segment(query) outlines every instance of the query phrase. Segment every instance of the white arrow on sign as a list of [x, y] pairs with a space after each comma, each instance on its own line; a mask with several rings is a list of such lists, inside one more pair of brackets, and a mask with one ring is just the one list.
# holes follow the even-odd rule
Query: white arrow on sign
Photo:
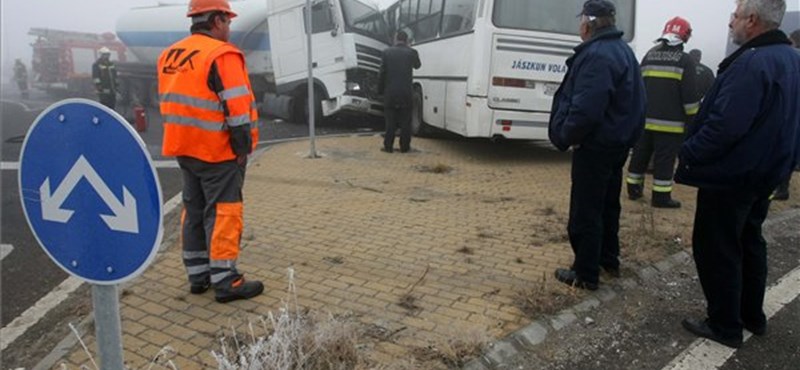
[[75, 211], [61, 208], [65, 200], [82, 178], [86, 179], [115, 215], [99, 215], [111, 230], [132, 233], [139, 233], [136, 200], [124, 185], [123, 188], [123, 203], [120, 202], [87, 160], [81, 155], [53, 194], [50, 190], [49, 176], [40, 187], [40, 195], [42, 206], [42, 219], [62, 223], [67, 223]]

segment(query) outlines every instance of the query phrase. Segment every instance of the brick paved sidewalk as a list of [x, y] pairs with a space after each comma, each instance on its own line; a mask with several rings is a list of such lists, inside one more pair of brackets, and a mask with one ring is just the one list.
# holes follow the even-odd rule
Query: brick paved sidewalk
[[[364, 325], [396, 334], [387, 340], [370, 342], [364, 349], [371, 360], [384, 363], [409, 356], [409, 352], [465, 330], [480, 329], [497, 339], [531, 321], [514, 302], [519, 290], [540, 286], [556, 267], [568, 266], [573, 256], [565, 234], [569, 188], [569, 155], [530, 144], [414, 139], [412, 146], [420, 151], [406, 154], [379, 152], [381, 137], [341, 137], [320, 139], [316, 145], [323, 158], [307, 160], [308, 142], [294, 142], [273, 146], [251, 165], [246, 176], [244, 248], [237, 267], [251, 279], [265, 280], [266, 293], [252, 300], [220, 305], [213, 300], [213, 291], [200, 296], [189, 294], [177, 242], [165, 250], [143, 275], [123, 290], [121, 305], [125, 358], [130, 368], [144, 368], [168, 344], [178, 352], [173, 360], [180, 369], [216, 368], [210, 351], [219, 349], [219, 338], [279, 308], [286, 295], [286, 268], [294, 267], [299, 305], [312, 311], [350, 314]], [[679, 245], [690, 237], [694, 198], [691, 189], [678, 187], [675, 195], [685, 203], [680, 211], [654, 211], [644, 203], [623, 200], [623, 257], [632, 262], [667, 256], [670, 242]], [[62, 362], [72, 369], [88, 362], [87, 357], [78, 346]], [[651, 229], [654, 243], [641, 243], [641, 231]], [[96, 350], [91, 332], [84, 339], [92, 352]]]

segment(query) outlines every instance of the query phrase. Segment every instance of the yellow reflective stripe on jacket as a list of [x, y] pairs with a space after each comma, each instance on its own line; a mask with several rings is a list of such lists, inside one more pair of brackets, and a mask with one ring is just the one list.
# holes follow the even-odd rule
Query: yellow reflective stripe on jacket
[[685, 126], [684, 122], [680, 121], [659, 120], [657, 119], [647, 118], [646, 120], [645, 129], [652, 131], [670, 133], [684, 133], [685, 128], [683, 127]]
[[643, 71], [642, 73], [643, 77], [662, 78], [680, 80], [682, 80], [682, 74], [673, 72], [659, 71], [649, 70], [651, 71]]
[[695, 102], [697, 103], [684, 104], [684, 109], [686, 114], [689, 115], [695, 115], [699, 111], [700, 103], [701, 102]]

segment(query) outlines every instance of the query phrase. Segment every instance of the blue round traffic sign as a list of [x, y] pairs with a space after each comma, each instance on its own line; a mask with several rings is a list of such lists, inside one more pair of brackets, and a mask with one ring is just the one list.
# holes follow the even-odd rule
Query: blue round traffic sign
[[108, 285], [121, 283], [140, 274], [155, 257], [162, 238], [162, 196], [159, 181], [149, 153], [140, 137], [119, 114], [96, 102], [84, 99], [68, 99], [53, 104], [40, 114], [29, 129], [24, 141], [20, 157], [19, 178], [20, 195], [26, 219], [38, 242], [55, 263], [69, 273], [92, 283]]

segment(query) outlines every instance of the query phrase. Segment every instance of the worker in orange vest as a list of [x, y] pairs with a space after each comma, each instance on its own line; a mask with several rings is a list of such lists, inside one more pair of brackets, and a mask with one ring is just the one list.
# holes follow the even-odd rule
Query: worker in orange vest
[[263, 285], [260, 281], [246, 280], [236, 269], [243, 226], [243, 207], [242, 190], [247, 159], [258, 141], [257, 120], [254, 96], [242, 52], [229, 42], [231, 20], [236, 16], [227, 0], [191, 0], [187, 16], [192, 18], [191, 34], [163, 51], [158, 61], [160, 108], [164, 124], [163, 156], [176, 156], [183, 175], [183, 211], [181, 219], [183, 259], [188, 275], [191, 294], [201, 294], [214, 286], [216, 300], [223, 303], [239, 299], [249, 299], [262, 293]]

